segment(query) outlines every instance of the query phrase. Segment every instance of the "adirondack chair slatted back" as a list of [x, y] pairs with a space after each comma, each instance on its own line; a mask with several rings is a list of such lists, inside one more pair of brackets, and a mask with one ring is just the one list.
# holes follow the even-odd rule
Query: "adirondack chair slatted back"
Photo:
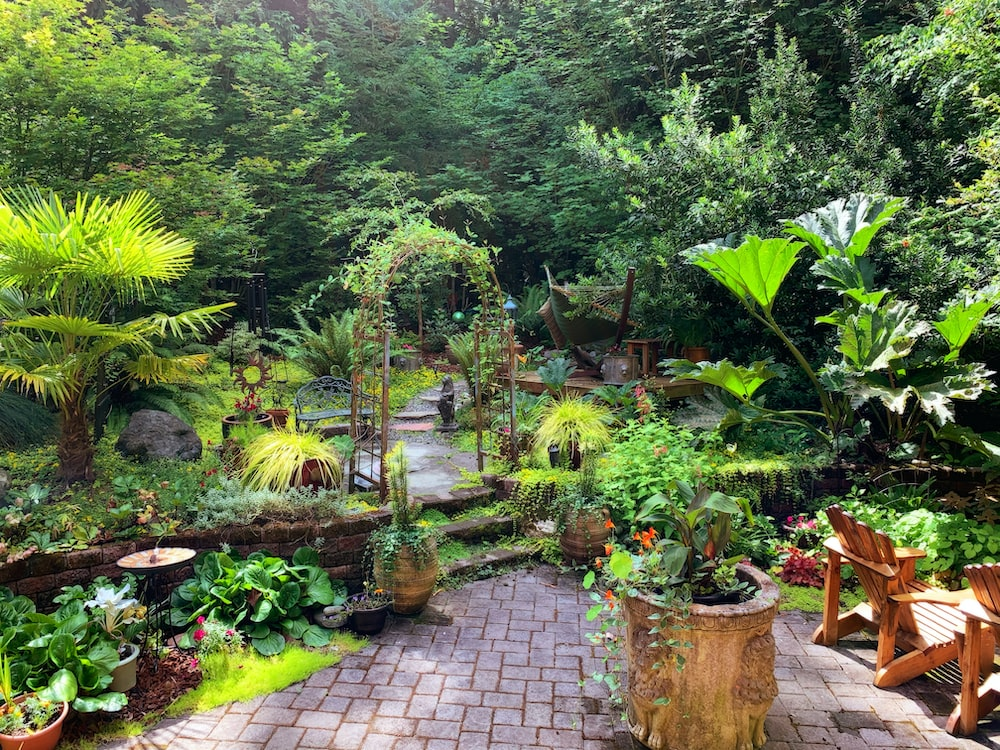
[[1000, 564], [974, 564], [965, 566], [964, 571], [976, 600], [995, 615], [1000, 616]]
[[[884, 532], [871, 529], [868, 525], [855, 519], [853, 515], [836, 505], [832, 505], [825, 510], [838, 539], [846, 551], [863, 558], [876, 565], [884, 565], [896, 572], [900, 571], [901, 567], [891, 540]], [[907, 582], [899, 576], [888, 578], [873, 572], [860, 566], [854, 566], [854, 570], [874, 612], [879, 616], [889, 595], [907, 592]], [[912, 628], [914, 624], [907, 607], [901, 613], [902, 624], [904, 628]]]

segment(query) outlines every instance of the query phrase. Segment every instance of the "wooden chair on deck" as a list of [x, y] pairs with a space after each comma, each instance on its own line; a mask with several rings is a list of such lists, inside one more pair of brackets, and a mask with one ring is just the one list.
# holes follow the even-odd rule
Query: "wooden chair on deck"
[[[874, 684], [879, 687], [898, 686], [959, 656], [959, 634], [964, 632], [967, 618], [958, 607], [959, 603], [972, 597], [971, 591], [949, 592], [915, 579], [915, 561], [927, 554], [916, 548], [896, 548], [884, 532], [873, 530], [836, 505], [825, 510], [836, 534], [824, 543], [829, 554], [825, 582], [823, 622], [813, 635], [813, 642], [833, 646], [844, 636], [866, 628], [878, 631]], [[844, 562], [852, 566], [868, 599], [849, 612], [841, 614], [839, 610], [841, 567]], [[979, 662], [992, 661], [993, 643], [990, 637], [981, 647]]]
[[[993, 663], [976, 663], [988, 647], [991, 656], [996, 633], [1000, 631], [1000, 564], [979, 564], [965, 567], [964, 571], [975, 599], [961, 602], [959, 609], [967, 618], [964, 631], [960, 639], [960, 663], [962, 671], [962, 685], [958, 704], [947, 721], [946, 728], [951, 734], [970, 735], [977, 730], [978, 721], [1000, 705], [1000, 675], [992, 672]], [[979, 678], [981, 673], [985, 677], [981, 685]]]

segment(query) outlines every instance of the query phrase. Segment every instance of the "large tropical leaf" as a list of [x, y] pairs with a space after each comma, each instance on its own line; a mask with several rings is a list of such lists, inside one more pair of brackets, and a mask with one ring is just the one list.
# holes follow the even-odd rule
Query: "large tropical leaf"
[[820, 316], [816, 321], [833, 324], [840, 329], [840, 343], [836, 348], [843, 354], [846, 365], [858, 371], [882, 370], [890, 367], [891, 363], [907, 355], [911, 351], [914, 341], [929, 330], [928, 324], [917, 317], [917, 308], [913, 305], [901, 302], [895, 302], [882, 308], [869, 304], [862, 304], [856, 312], [840, 310], [826, 316]]
[[906, 203], [900, 198], [878, 198], [860, 193], [833, 201], [824, 207], [801, 215], [786, 224], [786, 231], [808, 243], [821, 259], [832, 253], [843, 254], [852, 260], [864, 254], [877, 231], [893, 217]]
[[956, 358], [971, 335], [997, 301], [997, 291], [992, 289], [978, 294], [962, 294], [944, 309], [942, 320], [933, 323], [934, 328], [939, 332], [949, 345], [949, 352], [946, 358], [950, 360]]
[[731, 248], [716, 244], [699, 246], [689, 253], [690, 262], [706, 270], [742, 302], [749, 305], [750, 300], [770, 314], [781, 285], [796, 261], [803, 244], [787, 238], [762, 239], [756, 236], [749, 236], [739, 247]]
[[716, 362], [706, 362], [692, 363], [685, 360], [670, 360], [667, 366], [668, 372], [676, 377], [692, 379], [721, 388], [745, 403], [750, 401], [760, 386], [780, 374], [778, 370], [772, 368], [772, 360], [755, 361], [750, 367], [736, 366], [727, 359]]

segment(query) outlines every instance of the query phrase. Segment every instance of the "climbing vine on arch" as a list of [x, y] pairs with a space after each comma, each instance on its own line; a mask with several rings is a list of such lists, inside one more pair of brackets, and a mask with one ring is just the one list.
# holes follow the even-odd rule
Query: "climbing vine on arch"
[[[501, 356], [509, 368], [513, 350], [513, 328], [503, 308], [504, 298], [493, 265], [496, 249], [475, 244], [448, 230], [435, 225], [427, 218], [402, 225], [384, 237], [371, 243], [366, 252], [343, 270], [343, 284], [358, 297], [359, 306], [354, 329], [356, 342], [373, 341], [382, 355], [382, 403], [387, 405], [389, 381], [387, 372], [389, 343], [392, 327], [387, 319], [390, 292], [411, 267], [424, 261], [424, 268], [461, 266], [468, 281], [478, 292], [481, 311], [476, 322], [478, 343], [480, 331], [490, 331], [502, 337]], [[476, 420], [479, 468], [482, 470], [487, 449], [483, 439], [484, 428], [495, 423], [489, 416], [491, 404], [483, 403], [482, 389], [474, 388], [473, 393]], [[354, 387], [357, 392], [355, 402], [360, 402], [361, 388], [368, 366], [375, 374], [380, 363], [363, 361], [372, 347], [356, 346]], [[384, 413], [381, 421], [380, 460], [388, 448], [388, 415]], [[503, 421], [513, 440], [517, 437], [512, 411], [500, 405]], [[373, 470], [361, 475], [374, 481]], [[352, 473], [361, 472], [352, 458]], [[378, 477], [379, 487], [385, 492], [384, 480]], [[364, 460], [364, 452], [356, 452], [359, 460]], [[356, 429], [358, 420], [352, 419], [352, 430]]]

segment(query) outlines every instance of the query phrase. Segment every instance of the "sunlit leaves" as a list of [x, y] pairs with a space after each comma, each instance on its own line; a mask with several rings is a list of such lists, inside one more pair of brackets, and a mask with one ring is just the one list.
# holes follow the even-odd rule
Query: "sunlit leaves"
[[718, 245], [705, 245], [695, 248], [690, 255], [691, 262], [707, 271], [740, 300], [745, 304], [751, 301], [770, 314], [781, 285], [796, 261], [803, 244], [787, 238], [762, 239], [751, 235], [738, 248], [728, 248]]

